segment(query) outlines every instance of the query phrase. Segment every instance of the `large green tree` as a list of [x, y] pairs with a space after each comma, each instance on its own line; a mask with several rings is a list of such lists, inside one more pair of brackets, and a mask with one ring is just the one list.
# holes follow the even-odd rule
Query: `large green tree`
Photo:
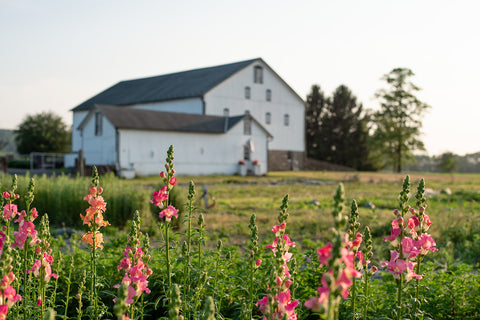
[[337, 164], [354, 168], [358, 170], [363, 170], [368, 169], [368, 150], [367, 146], [368, 130], [368, 120], [364, 113], [362, 104], [357, 102], [357, 98], [352, 93], [350, 89], [344, 85], [340, 85], [333, 93], [332, 97], [327, 99], [327, 107], [321, 119], [321, 125], [320, 132], [321, 140], [319, 148], [322, 160]]
[[68, 130], [66, 125], [60, 117], [52, 112], [43, 112], [33, 115], [27, 115], [23, 121], [15, 132], [15, 140], [19, 154], [28, 154], [32, 152], [50, 152], [55, 153], [68, 152], [70, 148], [71, 131]]
[[326, 99], [324, 94], [319, 85], [313, 85], [310, 92], [307, 96], [306, 103], [305, 120], [306, 136], [307, 156], [314, 159], [319, 159], [320, 155], [319, 153], [319, 149], [321, 137], [320, 132], [321, 118], [326, 108]]
[[376, 152], [376, 157], [384, 159], [384, 165], [392, 165], [395, 172], [401, 172], [403, 164], [410, 160], [414, 159], [413, 154], [413, 150], [425, 150], [423, 142], [420, 139], [422, 122], [421, 121], [423, 115], [429, 107], [427, 104], [419, 100], [415, 95], [420, 89], [409, 80], [414, 74], [409, 68], [396, 68], [386, 74], [381, 78], [386, 82], [387, 87], [377, 91], [376, 96], [379, 99], [381, 106], [380, 110], [374, 114], [374, 131], [371, 150]]
[[459, 156], [451, 152], [443, 152], [439, 157], [437, 161], [437, 166], [438, 168], [441, 172], [450, 173], [456, 172], [459, 166]]

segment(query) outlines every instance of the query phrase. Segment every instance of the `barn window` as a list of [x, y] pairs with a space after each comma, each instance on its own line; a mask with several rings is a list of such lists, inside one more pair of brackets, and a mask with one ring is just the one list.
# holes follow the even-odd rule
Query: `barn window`
[[224, 117], [229, 117], [229, 108], [225, 108], [224, 107], [223, 112]]
[[245, 88], [245, 99], [250, 99], [251, 97], [251, 90], [249, 86], [248, 86], [246, 87]]
[[262, 84], [263, 82], [263, 68], [260, 66], [255, 66], [254, 69], [254, 83], [258, 83]]
[[103, 131], [103, 120], [102, 122], [103, 115], [99, 112], [98, 111], [95, 115], [95, 135], [97, 136], [101, 136]]
[[268, 111], [265, 115], [265, 123], [267, 124], [271, 124], [271, 113], [269, 112]]
[[249, 161], [250, 159], [250, 149], [248, 145], [244, 145], [243, 148], [244, 157], [243, 157], [245, 161]]
[[285, 126], [289, 126], [289, 121], [290, 123], [289, 119], [289, 115], [287, 114], [286, 114], [284, 116], [284, 124]]
[[272, 93], [270, 89], [267, 89], [266, 92], [266, 101], [271, 101], [272, 97]]
[[251, 135], [251, 119], [249, 115], [250, 114], [246, 114], [246, 117], [244, 119], [244, 135]]

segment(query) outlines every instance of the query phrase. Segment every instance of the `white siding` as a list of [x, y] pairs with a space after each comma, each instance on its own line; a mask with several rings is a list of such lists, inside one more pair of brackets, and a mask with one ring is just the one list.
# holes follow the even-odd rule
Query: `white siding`
[[82, 129], [82, 148], [84, 153], [85, 163], [88, 165], [115, 165], [117, 160], [116, 149], [116, 131], [112, 124], [103, 115], [102, 119], [103, 123], [102, 134], [98, 136], [95, 135], [95, 118], [93, 115]]
[[201, 98], [192, 98], [190, 99], [184, 99], [168, 101], [147, 103], [132, 105], [131, 107], [136, 109], [151, 110], [155, 111], [172, 112], [184, 113], [199, 114], [203, 114], [203, 102]]
[[81, 133], [78, 129], [78, 128], [80, 124], [85, 118], [88, 115], [89, 111], [76, 111], [78, 112], [73, 112], [73, 116], [72, 135], [72, 152], [78, 152], [81, 148], [82, 150], [82, 142]]
[[167, 151], [170, 145], [174, 145], [175, 167], [178, 175], [206, 175], [225, 174], [229, 175], [238, 173], [239, 169], [238, 162], [243, 159], [243, 145], [248, 143], [249, 139], [253, 139], [255, 148], [251, 158], [259, 161], [262, 174], [266, 173], [267, 157], [267, 138], [264, 131], [252, 122], [252, 135], [243, 135], [243, 122], [241, 122], [225, 134], [179, 133], [130, 130], [119, 130], [120, 148], [120, 169], [134, 169], [137, 175], [145, 176], [157, 174], [163, 170]]
[[[287, 150], [305, 152], [305, 147], [304, 134], [305, 130], [304, 125], [305, 110], [303, 102], [273, 73], [264, 65], [257, 62], [235, 74], [231, 77], [213, 89], [205, 95], [206, 111], [206, 115], [223, 115], [223, 109], [228, 108], [231, 116], [236, 115], [244, 114], [246, 110], [266, 128], [273, 136], [273, 140], [269, 146], [271, 150]], [[254, 67], [260, 64], [263, 68], [263, 83], [254, 83]], [[251, 95], [250, 99], [245, 99], [245, 87], [250, 87]], [[266, 101], [266, 89], [270, 89], [272, 93], [271, 101]], [[271, 112], [271, 124], [266, 124], [265, 117], [267, 112]], [[290, 121], [289, 126], [284, 126], [284, 115], [288, 113]]]

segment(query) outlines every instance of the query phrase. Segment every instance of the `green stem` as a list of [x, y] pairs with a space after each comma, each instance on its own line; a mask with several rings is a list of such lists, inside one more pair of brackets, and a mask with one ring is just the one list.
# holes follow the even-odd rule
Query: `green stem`
[[186, 316], [188, 320], [188, 309], [187, 307], [188, 303], [187, 294], [190, 290], [190, 266], [191, 238], [191, 234], [192, 224], [191, 223], [193, 211], [193, 206], [192, 199], [189, 200], [188, 212], [187, 239], [187, 248], [185, 256], [184, 274], [183, 295], [183, 299], [185, 316]]
[[352, 310], [351, 311], [353, 315], [353, 318], [356, 319], [355, 313], [356, 305], [356, 279], [354, 276], [352, 279], [352, 291], [351, 289], [352, 295], [352, 307], [351, 305]]
[[253, 313], [253, 307], [254, 303], [253, 298], [253, 292], [254, 276], [255, 266], [254, 255], [251, 255], [251, 263], [250, 274], [249, 297], [249, 318], [247, 319], [252, 319]]
[[400, 320], [402, 316], [402, 286], [403, 274], [401, 274], [400, 277], [400, 279], [397, 279], [397, 309], [398, 307], [397, 315], [397, 319]]
[[28, 316], [29, 312], [28, 311], [28, 305], [29, 295], [27, 283], [27, 266], [28, 250], [28, 246], [26, 242], [24, 245], [23, 270], [23, 279], [24, 295], [23, 299], [24, 319], [26, 320]]
[[201, 235], [200, 233], [200, 238], [198, 240], [198, 267], [200, 271], [202, 269], [201, 266], [202, 257], [201, 252], [202, 236], [202, 231], [200, 231]]
[[165, 232], [166, 250], [166, 263], [168, 279], [168, 286], [170, 289], [171, 285], [171, 267], [170, 263], [169, 242], [169, 222], [165, 222]]
[[97, 279], [96, 278], [96, 230], [93, 230], [93, 236], [92, 257], [92, 267], [91, 271], [92, 271], [91, 292], [91, 302], [93, 303], [94, 309], [94, 314], [93, 312], [94, 319], [97, 319], [97, 300], [96, 283]]
[[71, 280], [72, 268], [70, 268], [67, 283], [67, 288], [65, 304], [64, 319], [67, 319], [67, 316], [68, 306], [70, 298], [70, 294]]
[[44, 307], [46, 302], [45, 299], [46, 292], [45, 288], [46, 286], [43, 280], [45, 276], [45, 273], [43, 269], [40, 273], [40, 277], [42, 277], [39, 279], [41, 303], [41, 319], [44, 319], [45, 312], [45, 308]]
[[329, 296], [328, 307], [327, 316], [327, 320], [334, 320], [333, 313], [332, 297], [332, 293], [330, 292]]
[[[418, 299], [419, 297], [419, 288], [420, 290], [419, 280], [420, 279], [416, 278], [415, 283], [416, 289], [415, 294], [415, 298], [414, 309], [413, 307], [414, 314], [416, 314], [419, 303]], [[422, 258], [419, 255], [418, 261], [416, 267], [416, 271], [417, 275], [420, 275], [420, 267]]]
[[53, 309], [55, 309], [56, 305], [56, 296], [58, 285], [58, 276], [55, 280], [55, 283], [51, 297], [50, 306]]
[[144, 294], [142, 294], [141, 299], [141, 310], [140, 319], [143, 320], [144, 318], [144, 314], [143, 316], [145, 303], [144, 300]]
[[369, 279], [370, 277], [368, 271], [366, 271], [364, 275], [365, 277], [365, 283], [364, 292], [365, 298], [363, 314], [363, 319], [366, 320], [367, 320], [367, 316], [368, 300]]

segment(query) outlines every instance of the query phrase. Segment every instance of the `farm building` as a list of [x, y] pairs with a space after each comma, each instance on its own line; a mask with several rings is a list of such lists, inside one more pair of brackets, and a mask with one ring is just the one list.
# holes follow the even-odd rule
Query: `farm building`
[[169, 145], [173, 144], [175, 148], [175, 165], [179, 173], [189, 175], [252, 173], [264, 174], [271, 170], [289, 170], [301, 168], [305, 159], [304, 120], [304, 101], [260, 58], [245, 61], [140, 79], [122, 81], [73, 108], [72, 152], [78, 152], [82, 150], [86, 165], [111, 166], [121, 175], [152, 175], [160, 172]]

